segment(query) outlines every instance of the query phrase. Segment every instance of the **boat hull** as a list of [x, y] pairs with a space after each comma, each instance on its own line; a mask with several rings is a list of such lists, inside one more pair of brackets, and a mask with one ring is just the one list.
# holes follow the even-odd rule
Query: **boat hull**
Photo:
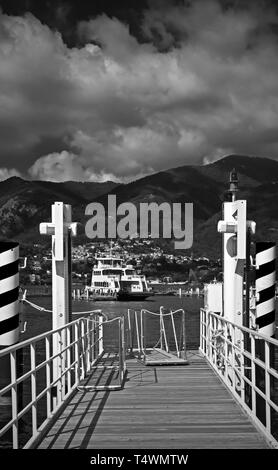
[[147, 292], [136, 292], [138, 293], [133, 292], [119, 291], [117, 294], [117, 300], [120, 301], [137, 301], [144, 300], [154, 294]]
[[108, 295], [100, 295], [94, 294], [89, 297], [91, 299], [89, 300], [100, 301], [115, 301], [117, 300], [116, 296]]

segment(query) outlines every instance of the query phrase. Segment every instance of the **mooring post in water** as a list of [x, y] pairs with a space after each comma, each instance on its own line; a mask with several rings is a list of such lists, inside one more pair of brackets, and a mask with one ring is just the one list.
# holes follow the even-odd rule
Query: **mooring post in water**
[[[20, 329], [19, 316], [19, 244], [15, 242], [0, 242], [0, 350], [9, 346], [16, 344], [19, 340]], [[11, 372], [10, 355], [7, 355], [0, 359], [0, 389], [9, 384], [11, 380]], [[11, 406], [12, 402], [11, 393], [9, 392], [4, 396], [0, 396], [0, 420], [7, 421], [6, 418], [11, 419]], [[12, 373], [17, 374], [17, 364]], [[17, 401], [13, 404], [17, 411]]]
[[[72, 318], [71, 298], [72, 294], [71, 279], [71, 236], [77, 234], [77, 223], [72, 223], [72, 217], [71, 206], [62, 202], [55, 202], [52, 206], [52, 221], [48, 223], [40, 223], [40, 233], [43, 235], [52, 235], [52, 329], [54, 330], [59, 328], [70, 322]], [[62, 350], [65, 338], [62, 334], [60, 339], [58, 334], [53, 336], [53, 355], [57, 354]], [[53, 362], [53, 381], [58, 380], [62, 372], [59, 367], [59, 358], [57, 357]], [[56, 401], [57, 393], [60, 393], [56, 385], [53, 389], [52, 393], [55, 405]]]
[[256, 245], [256, 325], [259, 332], [269, 337], [273, 337], [275, 333], [275, 295], [276, 273], [275, 261], [276, 259], [276, 246], [275, 242], [257, 242]]
[[[275, 296], [276, 274], [276, 246], [275, 242], [264, 241], [266, 242], [256, 242], [256, 327], [259, 333], [261, 333], [268, 337], [274, 337], [276, 328], [275, 323]], [[259, 356], [269, 367], [275, 368], [275, 360], [274, 347], [270, 344], [262, 340], [258, 339], [256, 341], [256, 352]], [[266, 387], [267, 385], [267, 379], [261, 368], [255, 367], [256, 381]], [[257, 409], [264, 408], [264, 403], [260, 404], [259, 396], [257, 399]]]
[[19, 244], [15, 242], [0, 242], [0, 348], [10, 346], [18, 342], [19, 338], [19, 305], [18, 301], [19, 293]]

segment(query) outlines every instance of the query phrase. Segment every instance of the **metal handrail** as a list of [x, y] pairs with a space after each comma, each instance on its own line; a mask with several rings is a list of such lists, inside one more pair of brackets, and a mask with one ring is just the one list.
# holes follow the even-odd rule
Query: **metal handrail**
[[[31, 411], [31, 436], [28, 441], [24, 443], [23, 448], [28, 448], [33, 445], [54, 415], [68, 399], [96, 362], [103, 353], [103, 339], [102, 316], [97, 314], [98, 322], [87, 318], [81, 318], [54, 330], [43, 333], [35, 337], [6, 348], [0, 351], [0, 359], [9, 372], [10, 377], [0, 390], [0, 397], [6, 396], [9, 409], [9, 415], [0, 429], [0, 437], [6, 434], [9, 430], [12, 431], [12, 444], [14, 449], [19, 448], [19, 421], [25, 416], [27, 412]], [[27, 402], [19, 409], [19, 398], [22, 393], [20, 389], [28, 380], [31, 381], [31, 392]], [[26, 355], [26, 347], [30, 363], [27, 372], [19, 369], [18, 352], [24, 350]], [[42, 399], [46, 399], [46, 412], [41, 416], [42, 422], [38, 427], [38, 402]], [[37, 372], [45, 369], [45, 382], [41, 391], [37, 392]], [[57, 360], [61, 371], [58, 378], [53, 379], [52, 365]], [[58, 352], [52, 351], [52, 347], [55, 336], [58, 340], [59, 348]], [[40, 352], [35, 348], [40, 342]]]
[[82, 318], [74, 321], [62, 327], [60, 327], [54, 330], [50, 330], [44, 333], [43, 333], [31, 338], [7, 347], [6, 348], [1, 350], [0, 353], [0, 358], [11, 352], [13, 352], [29, 345], [33, 343], [33, 342], [37, 342], [44, 338], [51, 336], [55, 333], [62, 331], [65, 327], [79, 323], [79, 321], [83, 319]]
[[[200, 350], [240, 404], [251, 417], [254, 422], [264, 434], [273, 447], [278, 448], [278, 425], [278, 408], [277, 404], [278, 390], [276, 390], [277, 395], [274, 399], [275, 389], [270, 381], [278, 379], [278, 372], [276, 362], [278, 355], [278, 340], [264, 335], [252, 329], [234, 323], [215, 313], [205, 309], [200, 309]], [[274, 363], [274, 368], [271, 362], [271, 358]], [[257, 383], [260, 378], [261, 384]]]
[[228, 320], [222, 316], [211, 311], [209, 311], [203, 308], [200, 310], [206, 312], [224, 322], [233, 326], [234, 326], [247, 333], [252, 334], [260, 339], [261, 339], [265, 340], [274, 345], [277, 346], [278, 342], [278, 340], [267, 336], [261, 333], [256, 330], [252, 329], [239, 325], [236, 324]]

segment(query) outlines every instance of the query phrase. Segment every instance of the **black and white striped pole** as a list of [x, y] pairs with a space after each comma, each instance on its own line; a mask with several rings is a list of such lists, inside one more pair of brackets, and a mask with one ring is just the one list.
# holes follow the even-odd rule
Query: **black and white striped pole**
[[20, 329], [19, 324], [19, 302], [18, 298], [19, 294], [19, 244], [15, 242], [0, 242], [0, 349], [14, 344], [18, 342]]
[[275, 332], [275, 294], [276, 272], [275, 264], [276, 256], [276, 246], [274, 242], [257, 242], [256, 245], [256, 325], [258, 332], [270, 337], [274, 336]]
[[[19, 333], [20, 332], [19, 317], [19, 244], [15, 242], [0, 242], [0, 350], [13, 345], [19, 341]], [[0, 358], [0, 388], [3, 388], [9, 384], [11, 379], [11, 367], [9, 355]], [[11, 419], [11, 393], [9, 392], [0, 398], [0, 422], [5, 423]]]

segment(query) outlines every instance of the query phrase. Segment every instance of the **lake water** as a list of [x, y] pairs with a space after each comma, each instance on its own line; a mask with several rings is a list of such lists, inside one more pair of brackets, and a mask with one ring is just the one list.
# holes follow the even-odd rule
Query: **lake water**
[[[127, 313], [128, 307], [139, 311], [143, 308], [153, 312], [159, 312], [160, 305], [164, 307], [166, 313], [171, 310], [184, 309], [185, 313], [186, 335], [187, 347], [191, 349], [199, 348], [199, 333], [200, 309], [203, 305], [203, 297], [189, 297], [163, 296], [153, 296], [149, 300], [134, 302], [102, 301], [95, 301], [79, 300], [73, 301], [73, 312], [86, 311], [100, 309], [111, 319]], [[23, 308], [24, 319], [27, 323], [27, 329], [25, 333], [21, 335], [21, 341], [43, 333], [52, 329], [52, 314], [38, 311], [26, 304]], [[148, 315], [146, 324], [147, 334], [147, 340], [150, 347], [156, 341], [158, 326], [155, 320], [151, 321], [151, 317]], [[45, 308], [51, 310], [52, 306], [52, 301], [51, 297], [39, 297], [31, 298], [32, 302]], [[111, 332], [107, 331], [106, 345], [111, 346]], [[84, 315], [73, 315], [74, 320]], [[178, 315], [177, 318], [177, 329], [180, 325]], [[166, 327], [170, 321], [165, 318]]]

